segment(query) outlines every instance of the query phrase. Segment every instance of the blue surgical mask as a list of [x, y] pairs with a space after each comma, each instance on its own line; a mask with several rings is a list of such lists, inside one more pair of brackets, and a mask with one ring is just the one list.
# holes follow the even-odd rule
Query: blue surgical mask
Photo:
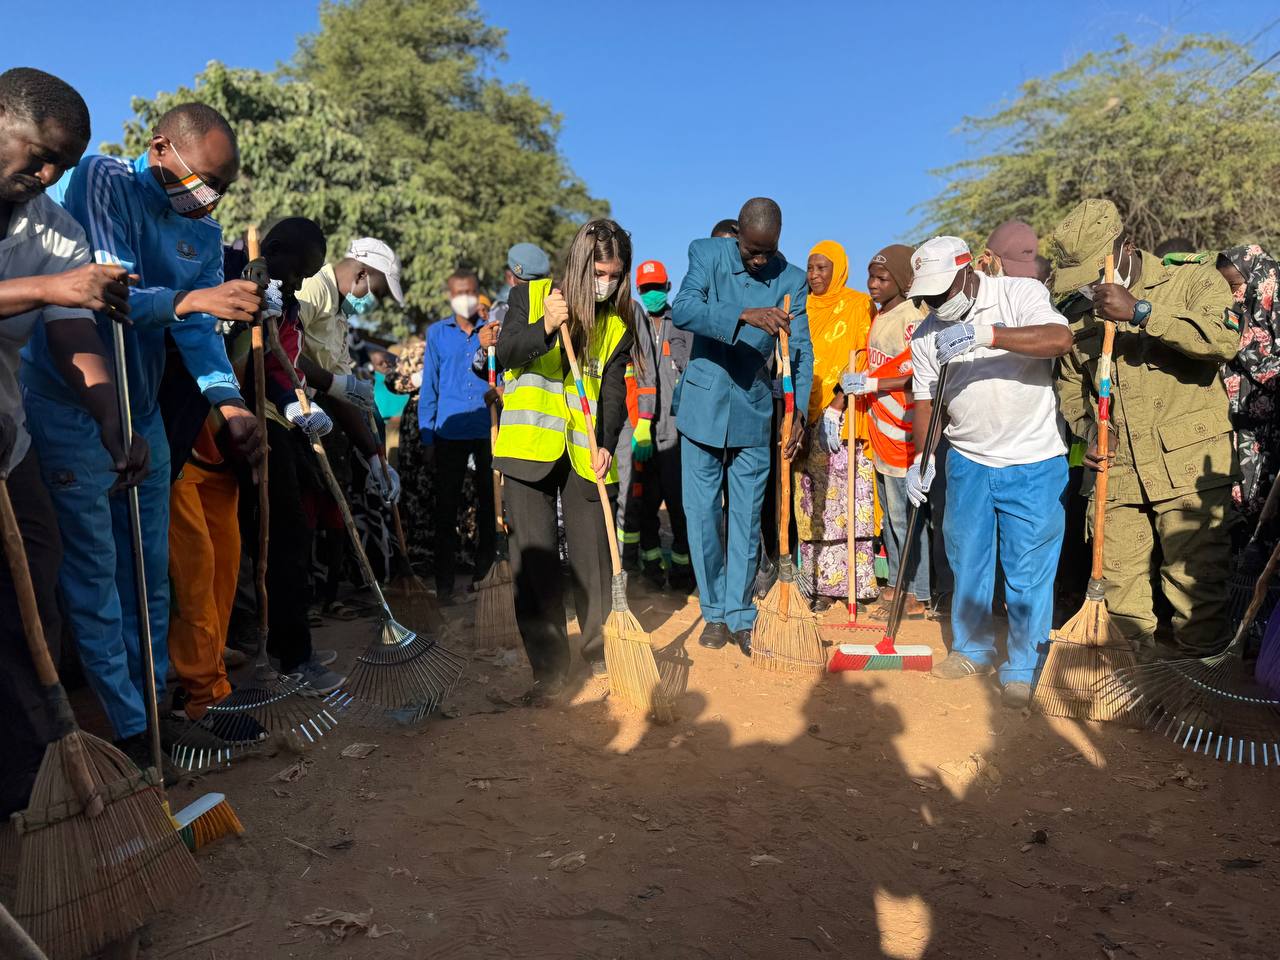
[[377, 299], [373, 294], [368, 279], [366, 277], [366, 292], [363, 296], [355, 297], [352, 292], [347, 293], [341, 305], [342, 311], [349, 316], [363, 316], [371, 313], [376, 309]]

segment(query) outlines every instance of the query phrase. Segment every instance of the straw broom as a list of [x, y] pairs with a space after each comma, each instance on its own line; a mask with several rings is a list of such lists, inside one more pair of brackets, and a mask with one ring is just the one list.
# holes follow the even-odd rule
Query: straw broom
[[[513, 577], [507, 553], [507, 533], [502, 503], [502, 476], [495, 468], [492, 474], [496, 532], [495, 559], [485, 575], [476, 585], [477, 599], [477, 611], [475, 621], [475, 643], [477, 651], [492, 651], [514, 647], [520, 640], [513, 591]], [[489, 405], [491, 454], [495, 453], [499, 427], [499, 416], [495, 402]], [[487, 348], [488, 379], [490, 390], [496, 390], [496, 351], [494, 345]]]
[[[598, 478], [596, 482], [604, 519], [612, 566], [612, 609], [603, 625], [604, 650], [611, 694], [628, 703], [652, 714], [659, 724], [673, 722], [672, 704], [664, 694], [651, 639], [629, 609], [626, 594], [626, 575], [621, 566], [613, 514], [604, 481]], [[596, 462], [599, 449], [595, 433], [595, 426], [567, 326], [561, 325], [560, 337], [571, 371], [584, 416], [592, 464]]]
[[21, 843], [15, 914], [34, 939], [53, 957], [84, 957], [131, 936], [141, 925], [199, 885], [200, 874], [167, 811], [157, 769], [140, 773], [128, 757], [108, 743], [79, 729], [46, 644], [21, 533], [5, 482], [0, 482], [0, 509], [5, 551], [20, 608], [26, 639], [58, 738], [47, 747], [25, 811], [13, 817]]
[[[1095, 507], [1091, 575], [1082, 609], [1058, 631], [1051, 631], [1047, 656], [1034, 690], [1034, 704], [1045, 715], [1094, 720], [1110, 720], [1122, 713], [1121, 704], [1100, 695], [1096, 689], [1118, 670], [1134, 666], [1137, 661], [1132, 645], [1125, 640], [1111, 620], [1105, 604], [1103, 570], [1108, 464], [1112, 356], [1115, 332], [1115, 323], [1104, 321], [1103, 345], [1098, 365], [1098, 424], [1097, 449], [1100, 463], [1094, 493]], [[1114, 257], [1109, 254], [1105, 260], [1104, 282], [1113, 283]]]

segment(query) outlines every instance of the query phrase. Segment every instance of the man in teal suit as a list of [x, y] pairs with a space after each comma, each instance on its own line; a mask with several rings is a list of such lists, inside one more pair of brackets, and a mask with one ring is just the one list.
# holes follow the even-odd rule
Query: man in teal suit
[[[690, 358], [679, 388], [677, 425], [680, 432], [684, 507], [705, 626], [698, 643], [717, 650], [732, 638], [748, 657], [756, 611], [750, 600], [757, 565], [761, 506], [769, 473], [773, 402], [771, 366], [779, 330], [789, 331], [796, 414], [787, 455], [799, 449], [812, 378], [813, 353], [807, 325], [805, 271], [789, 264], [778, 251], [781, 228], [781, 209], [770, 198], [748, 200], [739, 214], [739, 237], [695, 240], [689, 247], [688, 269], [673, 307], [673, 325], [694, 334]], [[728, 521], [722, 538], [722, 492], [727, 477]], [[785, 297], [790, 296], [789, 312], [782, 309]]]

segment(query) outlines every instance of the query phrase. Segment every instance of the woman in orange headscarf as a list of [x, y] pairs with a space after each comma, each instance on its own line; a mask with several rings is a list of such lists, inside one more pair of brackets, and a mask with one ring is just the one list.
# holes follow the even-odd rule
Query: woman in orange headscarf
[[853, 450], [856, 581], [860, 600], [875, 598], [879, 593], [874, 571], [873, 539], [876, 534], [873, 466], [865, 450], [868, 438], [864, 408], [855, 403], [847, 404], [839, 379], [848, 366], [850, 351], [861, 351], [856, 369], [865, 369], [867, 343], [875, 306], [867, 294], [848, 288], [848, 258], [841, 244], [827, 240], [814, 245], [808, 260], [808, 319], [814, 354], [814, 371], [807, 422], [811, 425], [807, 457], [795, 488], [795, 508], [802, 574], [812, 579], [815, 610], [825, 609], [833, 598], [847, 597], [847, 576], [851, 566], [847, 548], [847, 472]]

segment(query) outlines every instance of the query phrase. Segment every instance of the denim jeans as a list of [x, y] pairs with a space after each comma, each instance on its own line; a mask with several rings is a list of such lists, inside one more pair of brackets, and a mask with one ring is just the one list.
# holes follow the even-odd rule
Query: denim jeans
[[997, 551], [1004, 579], [1008, 620], [1007, 659], [999, 668], [1000, 683], [1032, 682], [1039, 649], [1047, 640], [1052, 625], [1054, 580], [1065, 524], [1063, 497], [1068, 475], [1065, 455], [1039, 462], [996, 468], [973, 462], [952, 449], [947, 458], [948, 481], [944, 533], [955, 584], [951, 615], [954, 650], [983, 665], [995, 664], [997, 658], [992, 620], [992, 602]]
[[[906, 492], [905, 479], [876, 472], [877, 493], [883, 510], [882, 525], [882, 537], [887, 557], [889, 585], [896, 585], [904, 549], [910, 505]], [[908, 556], [904, 584], [912, 596], [926, 604], [930, 601], [930, 558], [927, 550], [929, 525], [929, 512], [926, 506], [917, 521], [916, 528], [906, 549]]]

